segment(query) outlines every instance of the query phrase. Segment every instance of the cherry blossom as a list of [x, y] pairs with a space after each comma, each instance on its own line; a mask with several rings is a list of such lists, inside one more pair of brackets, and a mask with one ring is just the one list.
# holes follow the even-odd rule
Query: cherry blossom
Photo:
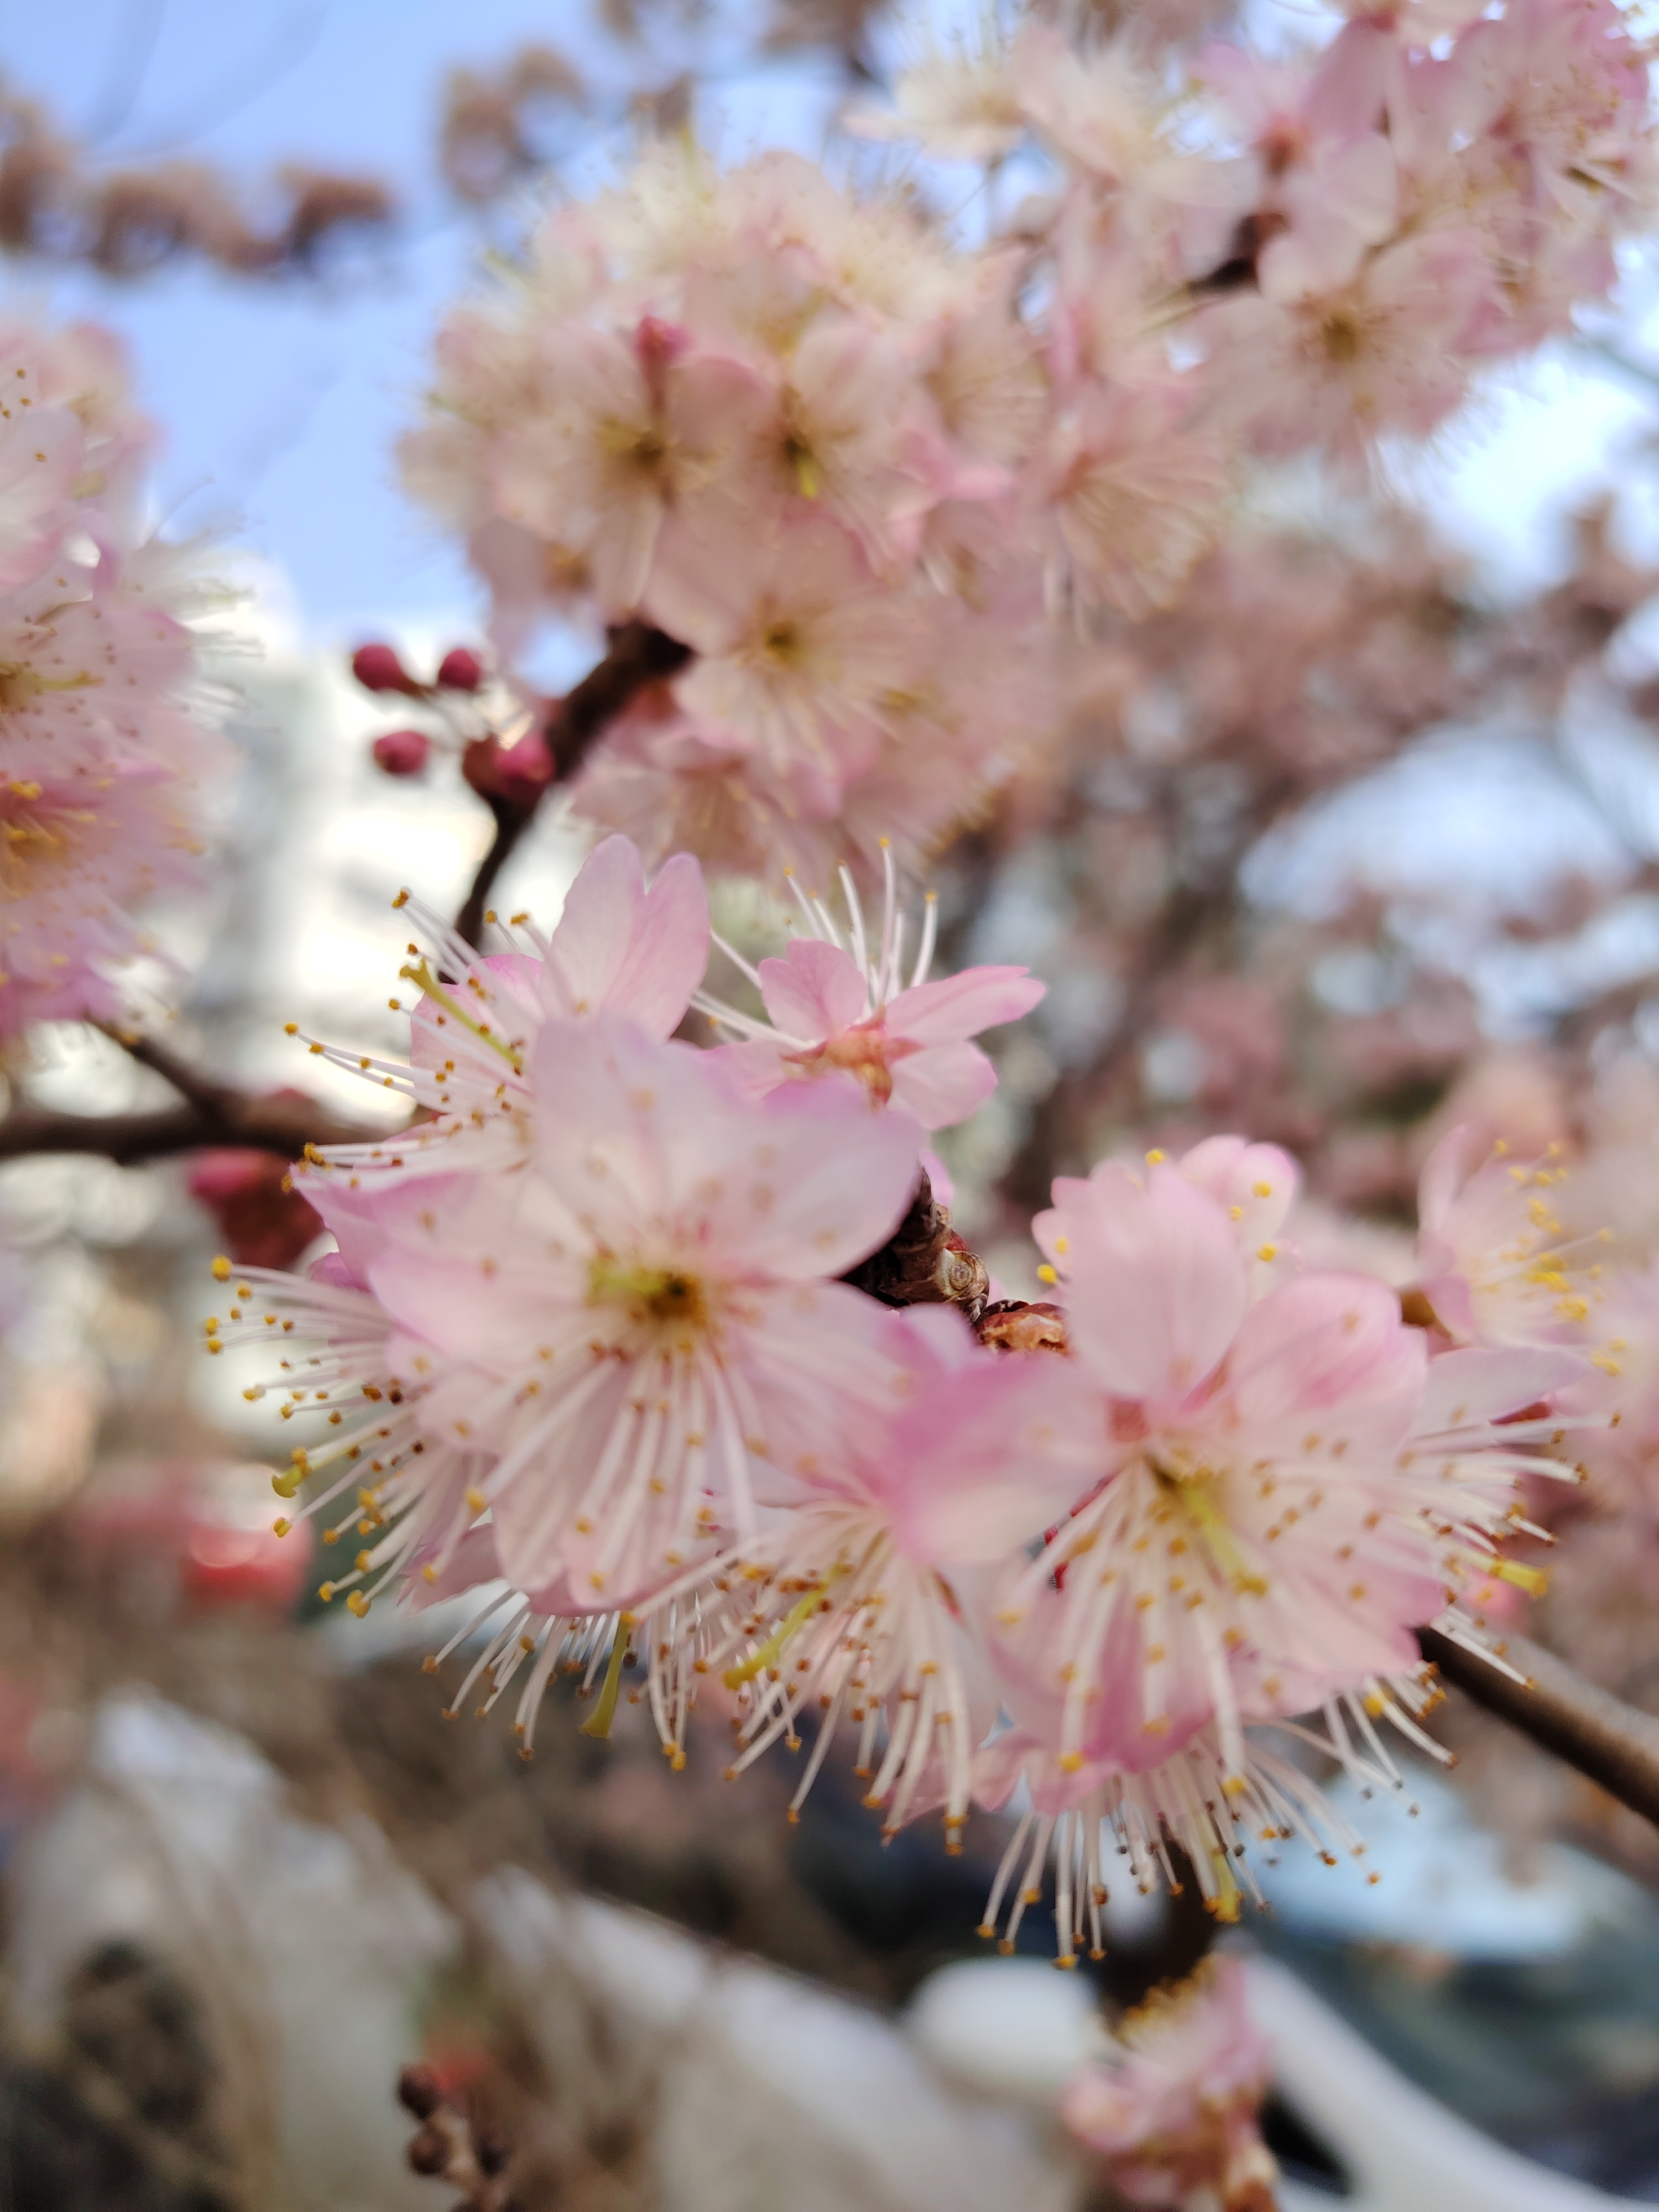
[[396, 903], [421, 927], [426, 944], [409, 944], [410, 963], [399, 972], [419, 993], [410, 1015], [410, 1060], [402, 1064], [307, 1040], [312, 1051], [379, 1085], [404, 1091], [430, 1115], [392, 1142], [317, 1150], [297, 1172], [313, 1182], [324, 1174], [398, 1178], [468, 1167], [514, 1168], [528, 1156], [532, 1086], [528, 1072], [537, 1039], [548, 1024], [581, 1021], [604, 1009], [626, 1016], [652, 1035], [665, 1038], [679, 1025], [706, 968], [709, 938], [707, 899], [698, 864], [684, 854], [670, 858], [647, 888], [639, 854], [626, 837], [605, 839], [584, 861], [568, 892], [560, 921], [544, 938], [522, 914], [498, 930], [514, 949], [480, 957], [406, 891]]
[[11, 775], [0, 787], [0, 1040], [13, 1036], [30, 1020], [115, 1015], [122, 1005], [115, 970], [146, 942], [138, 911], [154, 892], [190, 878], [197, 849], [191, 794], [160, 766], [130, 758], [98, 770]]
[[1272, 2053], [1266, 2038], [1249, 2018], [1243, 1968], [1236, 1958], [1207, 1959], [1187, 1981], [1159, 1989], [1115, 2025], [1118, 2055], [1085, 2065], [1066, 2086], [1061, 2118], [1079, 2141], [1105, 2160], [1115, 2187], [1131, 2204], [1176, 2208], [1189, 2203], [1200, 2191], [1225, 2212], [1273, 2212], [1277, 2168], [1260, 2135], [1256, 2114], [1271, 2082]]
[[756, 969], [724, 943], [720, 948], [759, 990], [768, 1018], [759, 1021], [703, 993], [696, 1002], [720, 1030], [736, 1031], [746, 1042], [722, 1048], [722, 1056], [758, 1096], [785, 1084], [839, 1071], [857, 1078], [876, 1105], [893, 1103], [930, 1131], [965, 1120], [995, 1089], [995, 1067], [971, 1039], [983, 1029], [1020, 1018], [1040, 1000], [1045, 987], [1018, 967], [977, 968], [929, 983], [936, 923], [936, 900], [928, 896], [920, 945], [908, 962], [890, 845], [885, 848], [886, 893], [879, 936], [871, 940], [851, 872], [841, 872], [848, 920], [844, 937], [823, 903], [803, 892], [791, 874], [805, 925], [781, 957], [763, 959]]
[[832, 1279], [879, 1244], [904, 1210], [915, 1177], [920, 1132], [904, 1115], [872, 1116], [852, 1085], [805, 1085], [755, 1103], [742, 1097], [709, 1054], [654, 1038], [618, 1015], [544, 1029], [528, 1053], [531, 1158], [520, 1175], [473, 1172], [356, 1189], [334, 1176], [307, 1181], [307, 1191], [329, 1225], [362, 1237], [362, 1273], [393, 1327], [410, 1339], [428, 1436], [492, 1457], [478, 1485], [506, 1572], [522, 1589], [540, 1589], [560, 1579], [614, 1603], [647, 1589], [721, 1530], [751, 1531], [757, 1502], [833, 1439], [861, 1395], [879, 1399], [884, 1376], [874, 1304]]
[[921, 1790], [941, 1796], [949, 1843], [967, 1818], [975, 1747], [994, 1716], [997, 1693], [966, 1626], [957, 1586], [1036, 1534], [1066, 1493], [1068, 1473], [1054, 1452], [1054, 1378], [1043, 1359], [998, 1359], [982, 1352], [957, 1314], [920, 1306], [882, 1321], [881, 1346], [891, 1376], [887, 1403], [800, 1468], [802, 1490], [791, 1508], [661, 1591], [640, 1633], [649, 1658], [652, 1704], [667, 1748], [683, 1757], [686, 1716], [697, 1674], [718, 1674], [742, 1700], [734, 1776], [781, 1739], [798, 1749], [802, 1714], [814, 1716], [817, 1735], [791, 1806], [799, 1813], [843, 1722], [860, 1729], [856, 1770], [891, 1832], [908, 1820]]
[[1607, 1358], [1599, 1310], [1606, 1296], [1604, 1255], [1609, 1235], [1574, 1236], [1559, 1218], [1555, 1192], [1570, 1174], [1555, 1144], [1541, 1159], [1518, 1162], [1508, 1157], [1508, 1146], [1485, 1146], [1474, 1130], [1461, 1126], [1449, 1132], [1425, 1165], [1419, 1192], [1418, 1289], [1433, 1323], [1456, 1342], [1506, 1346], [1572, 1343]]
[[[1364, 1680], [1407, 1674], [1417, 1662], [1413, 1626], [1433, 1619], [1491, 1564], [1496, 1540], [1520, 1520], [1515, 1480], [1522, 1472], [1565, 1473], [1532, 1449], [1559, 1425], [1532, 1418], [1497, 1428], [1583, 1371], [1573, 1354], [1449, 1353], [1430, 1363], [1421, 1334], [1405, 1326], [1395, 1293], [1366, 1277], [1310, 1272], [1275, 1279], [1276, 1246], [1243, 1249], [1244, 1201], [1224, 1205], [1206, 1180], [1233, 1188], [1247, 1152], [1212, 1151], [1194, 1177], [1156, 1158], [1142, 1180], [1109, 1164], [1085, 1182], [1061, 1182], [1035, 1231], [1064, 1285], [1069, 1338], [1098, 1407], [1079, 1480], [1079, 1504], [1036, 1561], [1011, 1567], [996, 1617], [1010, 1669], [1061, 1707], [1057, 1750], [1079, 1767], [1105, 1753], [1130, 1771], [1152, 1766], [1212, 1719], [1242, 1773], [1242, 1722], [1302, 1711]], [[1276, 1205], [1271, 1171], [1250, 1187]]]

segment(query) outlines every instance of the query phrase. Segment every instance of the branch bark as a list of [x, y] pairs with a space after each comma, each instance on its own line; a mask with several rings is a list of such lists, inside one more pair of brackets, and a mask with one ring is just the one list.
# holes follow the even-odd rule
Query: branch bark
[[229, 1087], [210, 1086], [196, 1078], [189, 1098], [179, 1106], [122, 1115], [104, 1115], [21, 1109], [0, 1121], [0, 1162], [32, 1155], [99, 1154], [125, 1166], [195, 1150], [241, 1146], [297, 1158], [307, 1143], [331, 1145], [368, 1141], [386, 1133], [383, 1128], [343, 1120], [307, 1099], [292, 1097], [248, 1097]]
[[1629, 1705], [1589, 1680], [1547, 1649], [1518, 1634], [1509, 1634], [1504, 1650], [1504, 1659], [1528, 1678], [1520, 1683], [1431, 1627], [1418, 1631], [1419, 1647], [1448, 1682], [1589, 1778], [1626, 1807], [1659, 1826], [1659, 1719]]
[[689, 649], [674, 638], [635, 619], [609, 630], [606, 655], [553, 709], [544, 737], [552, 767], [549, 781], [527, 797], [511, 793], [482, 793], [495, 818], [495, 834], [455, 922], [458, 933], [475, 949], [481, 941], [488, 902], [496, 880], [536, 814], [547, 790], [572, 778], [599, 737], [646, 686], [676, 673], [691, 657]]

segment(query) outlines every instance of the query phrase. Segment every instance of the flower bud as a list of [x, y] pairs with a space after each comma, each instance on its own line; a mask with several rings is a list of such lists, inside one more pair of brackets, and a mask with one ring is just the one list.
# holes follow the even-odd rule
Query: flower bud
[[429, 2064], [417, 2062], [405, 2065], [399, 2073], [397, 2091], [399, 2100], [418, 2120], [429, 2119], [441, 2101], [442, 2088], [435, 2071]]
[[353, 656], [352, 669], [356, 680], [367, 690], [375, 692], [395, 691], [411, 696], [422, 696], [423, 690], [404, 668], [395, 648], [384, 642], [373, 642], [361, 647]]
[[436, 689], [471, 692], [477, 690], [483, 679], [483, 665], [479, 657], [468, 647], [459, 646], [450, 649], [441, 662], [434, 678]]
[[289, 1165], [283, 1155], [255, 1148], [234, 1146], [204, 1150], [195, 1156], [189, 1175], [190, 1193], [214, 1214], [231, 1256], [240, 1265], [284, 1268], [291, 1265], [319, 1232], [322, 1222], [307, 1200], [284, 1185]]
[[410, 728], [401, 728], [380, 734], [374, 741], [372, 750], [374, 761], [383, 772], [393, 777], [406, 777], [419, 774], [426, 764], [430, 749], [429, 740], [422, 732]]
[[554, 763], [542, 730], [534, 727], [507, 749], [495, 733], [468, 744], [463, 754], [462, 772], [470, 787], [487, 799], [501, 800], [527, 807], [534, 805], [552, 777]]

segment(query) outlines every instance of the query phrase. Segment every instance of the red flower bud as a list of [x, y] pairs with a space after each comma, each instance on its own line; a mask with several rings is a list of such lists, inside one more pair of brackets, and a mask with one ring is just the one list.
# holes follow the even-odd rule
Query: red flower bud
[[384, 642], [373, 642], [361, 647], [353, 656], [352, 667], [356, 678], [365, 689], [375, 692], [396, 691], [410, 696], [422, 696], [424, 689], [406, 672], [394, 647]]
[[388, 775], [402, 778], [416, 775], [425, 767], [430, 750], [429, 739], [422, 732], [410, 727], [384, 732], [374, 740], [372, 750], [375, 763]]
[[240, 1264], [283, 1269], [291, 1265], [321, 1230], [320, 1218], [307, 1200], [283, 1185], [289, 1174], [289, 1164], [281, 1155], [250, 1147], [226, 1147], [201, 1151], [191, 1163], [189, 1181], [190, 1192], [214, 1214], [230, 1256]]
[[493, 734], [469, 744], [463, 753], [462, 769], [466, 782], [482, 796], [529, 807], [536, 803], [554, 774], [552, 756], [542, 731], [534, 727], [509, 748], [503, 748], [498, 737]]
[[450, 649], [441, 662], [434, 679], [437, 689], [471, 692], [477, 691], [483, 679], [483, 665], [479, 657], [468, 647], [459, 646]]

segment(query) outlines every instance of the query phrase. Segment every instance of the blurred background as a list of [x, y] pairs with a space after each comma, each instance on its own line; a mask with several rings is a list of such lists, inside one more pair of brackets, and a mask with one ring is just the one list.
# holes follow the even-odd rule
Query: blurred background
[[[1004, 1838], [988, 1818], [957, 1860], [922, 1826], [882, 1847], [873, 1820], [826, 1778], [796, 1827], [781, 1771], [752, 1773], [736, 1821], [715, 1742], [672, 1778], [644, 1726], [594, 1745], [549, 1714], [532, 1767], [516, 1760], [505, 1713], [449, 1723], [417, 1657], [446, 1640], [441, 1621], [337, 1618], [316, 1601], [314, 1561], [269, 1532], [272, 1442], [230, 1360], [198, 1356], [212, 1254], [286, 1265], [313, 1228], [269, 1160], [213, 1154], [143, 1166], [70, 1156], [0, 1164], [0, 1842], [7, 1926], [0, 2054], [0, 2206], [369, 2212], [448, 2200], [406, 2167], [397, 2069], [416, 2057], [477, 2092], [529, 2157], [526, 2205], [1056, 2205], [1106, 2201], [1059, 2136], [1053, 2105], [1109, 2013], [1196, 1954], [1182, 1906], [1115, 1898], [1112, 1949], [1093, 1986], [1049, 1973], [1041, 1914], [1013, 1959], [982, 1960], [975, 1933]], [[1528, 1154], [1557, 1142], [1577, 1163], [1565, 1211], [1639, 1257], [1659, 1231], [1659, 259], [1631, 250], [1617, 307], [1484, 386], [1427, 453], [1400, 453], [1363, 498], [1289, 472], [1168, 612], [1073, 651], [1033, 764], [939, 864], [945, 959], [1026, 961], [1050, 984], [1044, 1006], [999, 1039], [1000, 1094], [945, 1145], [962, 1227], [1010, 1295], [1036, 1295], [1026, 1224], [1053, 1176], [1107, 1152], [1243, 1127], [1304, 1159], [1303, 1249], [1408, 1281], [1416, 1174], [1437, 1137], [1462, 1120]], [[242, 770], [224, 803], [225, 889], [161, 917], [149, 986], [197, 1064], [257, 1088], [297, 1085], [360, 1115], [375, 1103], [283, 1035], [285, 1022], [365, 1051], [397, 1048], [398, 889], [453, 911], [489, 840], [489, 817], [443, 753], [423, 779], [388, 780], [369, 747], [397, 717], [350, 678], [353, 648], [386, 637], [418, 671], [482, 637], [485, 605], [460, 550], [399, 493], [391, 449], [418, 401], [436, 315], [543, 195], [592, 189], [653, 130], [691, 125], [726, 153], [833, 147], [843, 105], [890, 69], [906, 35], [872, 0], [72, 0], [0, 20], [0, 279], [8, 305], [122, 333], [141, 404], [165, 426], [160, 497], [169, 535], [207, 537], [241, 599], [220, 645]], [[1413, 1778], [1418, 1808], [1357, 1807], [1383, 1881], [1287, 1861], [1243, 1938], [1282, 2061], [1269, 2130], [1297, 2203], [1468, 2210], [1659, 2201], [1659, 1853], [1651, 1830], [1453, 1697], [1437, 1724], [1460, 1765]], [[1620, 1466], [1574, 1522], [1528, 1626], [1626, 1698], [1659, 1711], [1659, 1558], [1641, 1466]], [[48, 1056], [9, 1075], [19, 1103], [104, 1112], [167, 1100], [167, 1086], [94, 1032], [57, 1029]], [[553, 921], [586, 837], [551, 807], [517, 851], [502, 896]], [[971, 234], [975, 179], [943, 168], [912, 185]], [[590, 663], [595, 640], [551, 631], [535, 672], [552, 689]], [[1262, 42], [1307, 34], [1313, 9], [1252, 10]], [[769, 917], [748, 898], [720, 917], [740, 942], [764, 943]]]

